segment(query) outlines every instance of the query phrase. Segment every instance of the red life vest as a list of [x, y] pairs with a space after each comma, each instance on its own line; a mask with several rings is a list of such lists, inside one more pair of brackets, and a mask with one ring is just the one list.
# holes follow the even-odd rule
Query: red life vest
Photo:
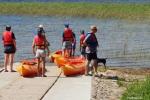
[[8, 45], [13, 44], [12, 32], [10, 31], [6, 31], [4, 32], [3, 33], [3, 39], [4, 43], [3, 41], [4, 45]]
[[64, 29], [63, 40], [65, 41], [69, 41], [73, 42], [73, 33], [71, 29], [70, 28], [66, 28]]
[[40, 36], [36, 35], [34, 38], [35, 45], [38, 46], [44, 46], [44, 36]]
[[86, 34], [82, 34], [81, 36], [80, 34], [80, 45], [83, 45], [83, 42], [86, 36], [84, 35]]

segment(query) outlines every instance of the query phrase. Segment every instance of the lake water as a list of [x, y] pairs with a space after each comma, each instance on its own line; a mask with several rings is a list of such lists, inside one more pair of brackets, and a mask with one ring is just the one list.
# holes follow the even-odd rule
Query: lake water
[[[2, 33], [5, 28], [5, 24], [6, 26], [8, 24], [12, 26], [12, 29], [16, 36], [17, 42], [17, 52], [15, 56], [15, 61], [20, 61], [21, 59], [32, 58], [34, 57], [32, 53], [32, 47], [31, 49], [32, 41], [32, 40], [36, 32], [38, 24], [43, 24], [46, 31], [46, 35], [51, 45], [50, 48], [52, 52], [61, 48], [61, 38], [64, 27], [63, 24], [66, 23], [70, 23], [70, 25], [73, 30], [76, 34], [77, 40], [77, 50], [76, 54], [79, 55], [79, 32], [82, 28], [83, 29], [87, 32], [89, 31], [89, 26], [93, 24], [97, 25], [98, 27], [98, 32], [96, 33], [100, 46], [98, 49], [98, 56], [101, 57], [108, 58], [107, 61], [107, 65], [110, 66], [134, 66], [145, 67], [150, 66], [150, 44], [149, 46], [150, 40], [150, 25], [149, 21], [135, 22], [129, 22], [121, 20], [110, 19], [102, 20], [86, 18], [62, 17], [64, 18], [59, 17], [55, 17], [35, 16], [0, 16], [0, 32]], [[3, 58], [3, 47], [1, 43], [0, 45], [0, 59], [2, 62]]]
[[93, 2], [106, 3], [150, 3], [150, 0], [0, 0], [0, 2]]

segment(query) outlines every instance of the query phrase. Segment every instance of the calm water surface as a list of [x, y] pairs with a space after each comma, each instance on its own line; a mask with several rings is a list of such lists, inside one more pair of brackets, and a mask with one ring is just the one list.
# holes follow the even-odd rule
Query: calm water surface
[[[150, 40], [150, 24], [148, 21], [138, 22], [130, 22], [119, 20], [110, 19], [108, 20], [101, 20], [86, 18], [76, 18], [70, 17], [64, 18], [56, 17], [34, 16], [35, 17], [27, 16], [0, 16], [0, 32], [2, 33], [5, 28], [7, 24], [11, 25], [14, 32], [16, 36], [17, 42], [17, 52], [15, 56], [15, 61], [20, 61], [21, 59], [32, 58], [34, 57], [32, 53], [32, 47], [31, 49], [32, 41], [32, 40], [36, 32], [38, 24], [43, 24], [45, 28], [46, 32], [46, 35], [51, 45], [50, 48], [52, 52], [56, 50], [61, 49], [61, 40], [62, 32], [64, 27], [63, 24], [67, 22], [71, 24], [71, 27], [76, 34], [77, 40], [77, 50], [76, 54], [79, 55], [79, 30], [84, 29], [87, 33], [89, 30], [89, 26], [93, 24], [97, 25], [99, 29], [96, 35], [97, 35], [98, 41], [100, 45], [98, 49], [98, 56], [108, 58], [107, 61], [108, 61], [107, 65], [112, 66], [135, 66], [144, 67], [150, 66], [150, 44], [149, 46]], [[2, 62], [3, 58], [3, 47], [1, 43], [0, 45], [0, 59]]]

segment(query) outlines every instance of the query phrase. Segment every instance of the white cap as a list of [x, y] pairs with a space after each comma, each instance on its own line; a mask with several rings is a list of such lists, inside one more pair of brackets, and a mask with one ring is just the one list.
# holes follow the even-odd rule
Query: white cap
[[42, 28], [43, 28], [43, 25], [41, 24], [37, 27]]

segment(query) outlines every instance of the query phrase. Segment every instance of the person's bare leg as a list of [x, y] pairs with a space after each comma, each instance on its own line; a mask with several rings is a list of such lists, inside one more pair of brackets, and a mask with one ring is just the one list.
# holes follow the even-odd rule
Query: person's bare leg
[[4, 66], [5, 72], [8, 72], [7, 66], [9, 62], [8, 63], [9, 59], [9, 54], [4, 54]]
[[63, 57], [68, 57], [68, 49], [65, 49], [65, 56]]
[[46, 77], [45, 72], [45, 57], [43, 57], [42, 60], [43, 65], [42, 66], [42, 77]]
[[71, 57], [72, 55], [72, 49], [68, 49], [68, 56]]
[[62, 51], [62, 55], [64, 58], [65, 54], [65, 49], [63, 49]]
[[10, 60], [10, 71], [13, 72], [14, 72], [13, 67], [14, 58], [14, 54], [10, 54], [10, 58], [9, 56]]
[[37, 76], [41, 75], [40, 74], [40, 58], [36, 58], [38, 59], [37, 64]]
[[64, 58], [65, 57], [67, 56], [67, 51], [68, 53], [67, 49], [64, 49], [62, 54]]
[[86, 64], [85, 71], [85, 75], [88, 75], [89, 69], [89, 65], [91, 61], [88, 61], [87, 59]]
[[97, 60], [93, 60], [93, 66], [95, 75], [99, 74], [98, 73], [97, 71], [98, 63], [97, 65]]

